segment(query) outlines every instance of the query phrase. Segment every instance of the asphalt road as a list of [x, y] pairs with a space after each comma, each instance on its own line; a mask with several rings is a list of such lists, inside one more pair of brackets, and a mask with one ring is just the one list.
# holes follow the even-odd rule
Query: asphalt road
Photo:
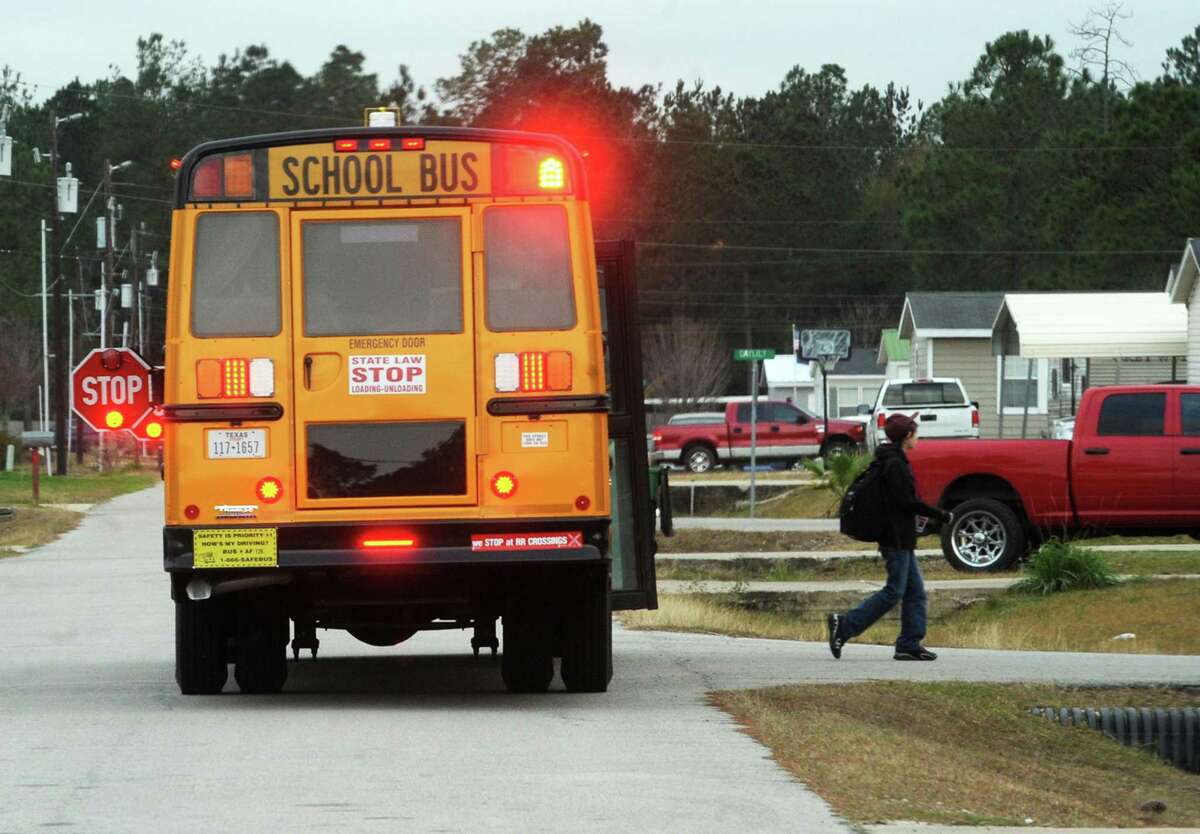
[[321, 659], [293, 664], [287, 690], [278, 696], [181, 697], [173, 680], [172, 608], [160, 568], [159, 491], [152, 490], [96, 507], [80, 528], [49, 547], [0, 562], [0, 624], [6, 650], [0, 654], [0, 833], [56, 827], [79, 831], [369, 831], [728, 830], [824, 832], [846, 830], [824, 803], [774, 764], [766, 751], [705, 702], [705, 691], [797, 681], [832, 681], [915, 676], [939, 679], [1198, 682], [1200, 664], [1192, 658], [947, 651], [937, 664], [895, 664], [884, 647], [852, 646], [838, 663], [819, 644], [618, 631], [615, 680], [607, 695], [512, 696], [504, 692], [495, 663], [471, 659], [466, 632], [422, 634], [395, 649], [371, 649], [340, 633], [322, 633]]

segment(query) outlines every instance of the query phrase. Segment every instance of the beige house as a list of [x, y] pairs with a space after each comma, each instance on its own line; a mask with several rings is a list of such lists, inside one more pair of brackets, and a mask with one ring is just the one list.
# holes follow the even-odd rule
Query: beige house
[[[909, 369], [913, 377], [953, 377], [961, 380], [970, 400], [978, 404], [981, 420], [981, 437], [998, 437], [997, 400], [999, 362], [992, 350], [992, 329], [1004, 297], [1002, 292], [917, 292], [907, 294], [900, 321], [898, 337], [909, 341], [911, 354]], [[1035, 364], [1034, 389], [1040, 393], [1048, 374], [1048, 365]], [[1025, 382], [1026, 369], [1011, 362], [1012, 367], [1006, 367], [1006, 374]], [[1041, 416], [1041, 427], [1046, 425], [1045, 417]]]
[[1187, 315], [1186, 380], [1193, 382], [1200, 382], [1200, 238], [1190, 238], [1187, 243], [1179, 266], [1172, 271], [1168, 281], [1167, 292], [1172, 302], [1187, 305]]

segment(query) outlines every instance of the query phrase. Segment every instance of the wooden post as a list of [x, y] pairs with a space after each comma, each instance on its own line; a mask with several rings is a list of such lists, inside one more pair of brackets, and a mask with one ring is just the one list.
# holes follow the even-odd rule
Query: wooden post
[[31, 451], [32, 475], [32, 502], [34, 506], [38, 506], [40, 498], [40, 450], [35, 446]]

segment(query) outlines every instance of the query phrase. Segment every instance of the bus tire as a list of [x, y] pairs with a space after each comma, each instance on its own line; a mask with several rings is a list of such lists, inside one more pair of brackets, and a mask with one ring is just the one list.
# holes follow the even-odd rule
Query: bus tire
[[214, 601], [194, 601], [185, 599], [175, 602], [175, 638], [176, 658], [175, 675], [181, 694], [188, 695], [218, 694], [222, 691], [228, 676], [226, 652], [227, 630], [223, 607]]
[[239, 631], [234, 668], [234, 677], [242, 693], [249, 694], [274, 694], [282, 690], [287, 678], [288, 619], [282, 607], [270, 604], [270, 600], [251, 599], [246, 606]]
[[554, 675], [552, 638], [549, 623], [526, 620], [509, 615], [504, 618], [503, 629], [504, 644], [501, 659], [501, 674], [507, 690], [514, 693], [544, 693], [549, 687]]
[[605, 692], [612, 677], [612, 624], [610, 599], [606, 583], [598, 583], [580, 599], [578, 607], [567, 614], [563, 624], [564, 640], [561, 664], [561, 677], [569, 692]]

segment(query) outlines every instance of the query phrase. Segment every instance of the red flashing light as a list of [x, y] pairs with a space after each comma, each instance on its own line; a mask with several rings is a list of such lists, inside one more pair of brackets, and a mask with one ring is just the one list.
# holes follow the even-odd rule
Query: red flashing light
[[425, 139], [422, 137], [408, 137], [401, 140], [401, 149], [406, 151], [411, 150], [423, 150], [425, 147]]
[[490, 485], [492, 491], [498, 498], [505, 499], [512, 497], [517, 492], [518, 482], [516, 476], [512, 473], [508, 471], [502, 471], [495, 474], [491, 480]]
[[162, 437], [163, 431], [163, 426], [161, 422], [157, 421], [153, 421], [146, 424], [144, 428], [145, 435], [152, 440], [156, 440]]
[[124, 416], [120, 411], [112, 410], [105, 415], [105, 423], [108, 428], [114, 430], [119, 429], [124, 423]]
[[172, 171], [178, 171], [182, 166], [182, 160], [179, 158], [174, 158], [169, 161], [169, 166]]
[[223, 164], [221, 156], [213, 156], [205, 159], [193, 169], [191, 195], [198, 198], [207, 197], [211, 198], [223, 196]]
[[389, 138], [376, 138], [368, 140], [368, 150], [375, 151], [382, 151], [391, 150], [392, 146], [392, 140]]
[[539, 162], [538, 169], [538, 187], [543, 190], [563, 190], [565, 183], [565, 169], [562, 161], [554, 157], [546, 157]]
[[337, 139], [334, 143], [335, 152], [352, 152], [358, 150], [358, 139]]
[[279, 501], [283, 494], [283, 483], [277, 478], [270, 475], [259, 480], [255, 488], [255, 494], [264, 503], [269, 504], [273, 504]]

